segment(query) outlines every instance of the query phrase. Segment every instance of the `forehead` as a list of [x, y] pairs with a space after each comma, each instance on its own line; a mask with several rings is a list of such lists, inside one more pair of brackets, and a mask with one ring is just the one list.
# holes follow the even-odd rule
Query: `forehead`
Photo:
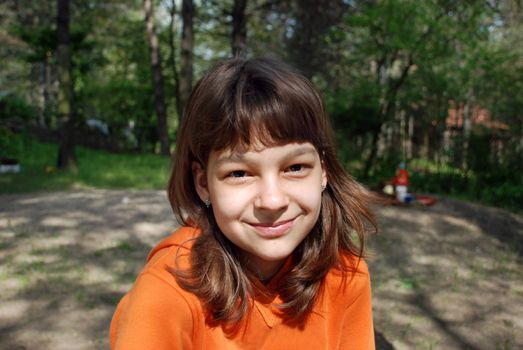
[[320, 156], [313, 144], [306, 142], [299, 143], [295, 142], [291, 143], [275, 145], [264, 145], [258, 142], [256, 142], [248, 146], [240, 145], [222, 150], [211, 151], [209, 158], [209, 164], [216, 166], [226, 163], [232, 162], [233, 163], [257, 160], [276, 159], [286, 159], [303, 155]]

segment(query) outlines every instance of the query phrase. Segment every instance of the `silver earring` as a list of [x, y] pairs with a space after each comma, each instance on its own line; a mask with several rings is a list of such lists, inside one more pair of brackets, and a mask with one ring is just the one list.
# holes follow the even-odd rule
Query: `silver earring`
[[322, 185], [321, 188], [322, 193], [326, 188], [326, 185]]
[[208, 208], [210, 207], [211, 203], [210, 199], [205, 199], [204, 202], [205, 206]]

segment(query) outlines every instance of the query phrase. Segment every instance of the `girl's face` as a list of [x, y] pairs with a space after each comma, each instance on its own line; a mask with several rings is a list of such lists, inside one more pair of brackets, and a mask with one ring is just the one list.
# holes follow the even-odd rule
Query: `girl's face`
[[314, 146], [308, 143], [291, 143], [280, 146], [266, 147], [258, 144], [248, 149], [237, 148], [211, 152], [205, 171], [196, 162], [193, 166], [196, 189], [202, 201], [210, 199], [217, 224], [225, 236], [243, 251], [249, 268], [265, 277], [270, 277], [309, 233], [318, 219], [321, 206], [322, 187], [327, 185], [327, 176], [318, 153]]

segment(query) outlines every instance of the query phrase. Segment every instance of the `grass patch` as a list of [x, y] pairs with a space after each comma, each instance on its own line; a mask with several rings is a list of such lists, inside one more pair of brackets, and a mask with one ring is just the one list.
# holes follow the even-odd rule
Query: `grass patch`
[[80, 147], [76, 147], [76, 153], [78, 164], [78, 173], [57, 170], [55, 166], [58, 152], [58, 145], [40, 142], [25, 136], [15, 135], [11, 137], [20, 145], [15, 155], [22, 167], [21, 173], [0, 174], [0, 193], [14, 193], [96, 188], [117, 189], [161, 189], [166, 186], [169, 168], [169, 158], [150, 154], [117, 154]]

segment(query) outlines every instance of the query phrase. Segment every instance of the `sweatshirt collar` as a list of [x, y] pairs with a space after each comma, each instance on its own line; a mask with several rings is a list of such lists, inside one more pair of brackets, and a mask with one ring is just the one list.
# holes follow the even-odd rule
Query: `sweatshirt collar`
[[271, 279], [267, 284], [263, 284], [259, 279], [252, 275], [250, 276], [253, 283], [254, 305], [255, 309], [259, 312], [267, 326], [271, 328], [283, 322], [283, 314], [281, 310], [278, 306], [282, 304], [283, 302], [278, 291], [282, 285], [285, 277], [293, 267], [293, 259], [291, 254], [285, 261], [277, 273]]

